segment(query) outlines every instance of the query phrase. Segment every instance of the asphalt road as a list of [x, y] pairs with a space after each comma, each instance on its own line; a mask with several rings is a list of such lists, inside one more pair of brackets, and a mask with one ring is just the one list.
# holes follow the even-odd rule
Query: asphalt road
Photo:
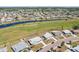
[[55, 47], [60, 46], [63, 41], [66, 43], [70, 41], [79, 41], [79, 38], [75, 37], [69, 37], [71, 38], [67, 38], [63, 40], [59, 40], [52, 44], [50, 44], [45, 47], [41, 50], [38, 52], [46, 52], [52, 48], [57, 48]]

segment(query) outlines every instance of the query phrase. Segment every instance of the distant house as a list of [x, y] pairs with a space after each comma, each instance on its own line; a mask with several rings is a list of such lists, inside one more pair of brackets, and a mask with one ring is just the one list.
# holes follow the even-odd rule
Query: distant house
[[1, 18], [1, 21], [2, 23], [6, 21], [5, 17]]
[[6, 21], [11, 21], [15, 19], [13, 18], [10, 17], [6, 18]]
[[0, 48], [0, 52], [7, 52], [7, 47], [3, 47], [5, 48]]
[[38, 37], [34, 37], [36, 38], [29, 39], [30, 44], [37, 45], [35, 44], [39, 44], [42, 39], [43, 38]]
[[22, 41], [16, 44], [11, 47], [14, 52], [19, 52], [23, 50], [24, 49], [28, 48], [29, 46], [24, 42]]
[[1, 18], [1, 20], [2, 24], [4, 22], [6, 22], [14, 20], [14, 18], [8, 17], [6, 18], [5, 17]]

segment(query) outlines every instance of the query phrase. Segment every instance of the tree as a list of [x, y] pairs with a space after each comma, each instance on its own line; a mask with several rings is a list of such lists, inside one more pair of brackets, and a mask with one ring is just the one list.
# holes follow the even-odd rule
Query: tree
[[73, 29], [79, 29], [79, 25], [75, 25], [74, 27], [73, 25]]

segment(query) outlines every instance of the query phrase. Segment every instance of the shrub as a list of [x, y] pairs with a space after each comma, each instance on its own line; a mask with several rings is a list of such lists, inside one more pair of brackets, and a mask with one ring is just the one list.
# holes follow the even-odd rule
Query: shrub
[[74, 27], [73, 25], [73, 29], [79, 29], [79, 25], [75, 25]]

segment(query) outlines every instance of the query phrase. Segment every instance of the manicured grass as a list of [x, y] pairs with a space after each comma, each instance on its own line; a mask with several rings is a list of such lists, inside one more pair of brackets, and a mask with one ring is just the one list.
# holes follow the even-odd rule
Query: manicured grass
[[4, 44], [8, 43], [12, 43], [16, 41], [19, 41], [19, 39], [27, 37], [30, 35], [40, 35], [45, 32], [48, 31], [59, 29], [62, 29], [63, 26], [63, 29], [71, 29], [74, 25], [79, 24], [79, 20], [72, 20], [64, 21], [66, 20], [61, 20], [59, 21], [54, 21], [42, 22], [38, 22], [26, 24], [21, 24], [9, 27], [1, 29], [0, 30], [0, 45], [6, 43]]

